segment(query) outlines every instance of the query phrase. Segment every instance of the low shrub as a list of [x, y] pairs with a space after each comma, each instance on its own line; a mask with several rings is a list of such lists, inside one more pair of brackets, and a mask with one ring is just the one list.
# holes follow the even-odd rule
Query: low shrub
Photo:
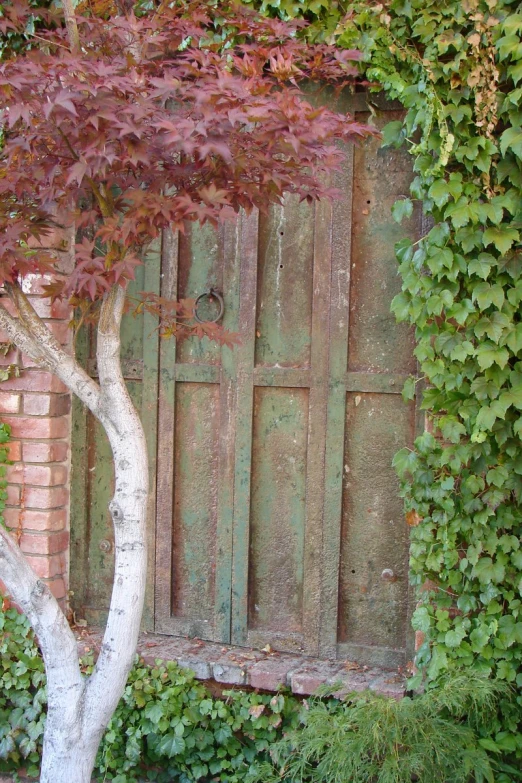
[[503, 766], [489, 756], [487, 735], [491, 719], [496, 713], [500, 699], [509, 697], [509, 686], [479, 676], [456, 673], [436, 688], [414, 697], [398, 701], [368, 692], [351, 696], [343, 702], [314, 698], [302, 713], [302, 723], [277, 743], [271, 750], [272, 762], [262, 763], [256, 773], [247, 778], [248, 783], [305, 783], [413, 783], [496, 783], [496, 773]]

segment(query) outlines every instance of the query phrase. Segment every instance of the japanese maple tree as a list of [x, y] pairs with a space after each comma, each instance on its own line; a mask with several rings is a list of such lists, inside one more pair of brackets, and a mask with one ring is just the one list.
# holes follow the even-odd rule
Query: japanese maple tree
[[[239, 210], [265, 209], [288, 192], [313, 200], [332, 195], [326, 181], [342, 157], [337, 143], [362, 139], [372, 131], [349, 117], [309, 104], [298, 87], [300, 81], [346, 84], [357, 79], [357, 53], [301, 43], [294, 28], [275, 20], [267, 20], [229, 3], [180, 2], [162, 4], [150, 16], [74, 17], [69, 2], [64, 3], [65, 20], [42, 8], [44, 22], [27, 51], [0, 64], [0, 111], [3, 130], [0, 181], [0, 326], [24, 353], [57, 376], [86, 405], [106, 430], [114, 458], [115, 490], [109, 508], [115, 528], [115, 574], [109, 616], [97, 665], [88, 680], [80, 673], [75, 639], [54, 597], [32, 571], [9, 533], [0, 526], [0, 577], [29, 618], [41, 644], [48, 680], [48, 709], [41, 783], [85, 783], [89, 781], [99, 741], [122, 693], [135, 652], [143, 604], [146, 567], [145, 513], [149, 491], [146, 445], [142, 425], [125, 386], [120, 365], [120, 326], [128, 286], [139, 264], [147, 264], [147, 248], [165, 229], [182, 231], [187, 221], [212, 222], [233, 218]], [[24, 293], [23, 278], [34, 274], [49, 276], [48, 295], [61, 298], [97, 319], [97, 381], [91, 378], [72, 355], [63, 349], [40, 319]], [[170, 303], [144, 293], [141, 304], [163, 317], [169, 335], [194, 326], [190, 302]], [[4, 7], [0, 25], [5, 34], [22, 28], [31, 9], [18, 2]], [[221, 340], [230, 339], [222, 330], [199, 324], [199, 333]]]

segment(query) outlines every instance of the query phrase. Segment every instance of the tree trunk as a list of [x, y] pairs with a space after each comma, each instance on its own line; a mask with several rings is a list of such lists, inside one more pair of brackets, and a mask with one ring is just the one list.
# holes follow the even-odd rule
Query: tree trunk
[[[141, 423], [128, 395], [115, 385], [107, 404], [111, 406], [117, 401], [117, 407], [111, 410], [111, 423], [106, 426], [114, 457], [115, 479], [115, 492], [109, 507], [114, 522], [115, 542], [115, 572], [112, 596], [107, 626], [96, 667], [77, 703], [72, 709], [70, 694], [49, 693], [48, 715], [44, 738], [43, 760], [40, 783], [89, 783], [98, 747], [106, 727], [122, 695], [136, 649], [144, 597], [146, 568], [145, 527], [148, 492], [148, 471], [146, 443]], [[73, 711], [72, 721], [66, 716]], [[51, 697], [54, 703], [51, 711]]]
[[23, 351], [56, 374], [90, 409], [105, 429], [111, 446], [114, 461], [115, 491], [109, 507], [114, 526], [115, 548], [114, 582], [108, 619], [98, 659], [92, 675], [86, 679], [80, 674], [76, 641], [59, 606], [46, 586], [36, 576], [7, 532], [0, 527], [0, 575], [14, 599], [28, 616], [40, 643], [46, 668], [48, 697], [48, 712], [44, 740], [40, 783], [89, 783], [99, 743], [123, 692], [136, 650], [144, 600], [147, 563], [146, 540], [146, 516], [148, 496], [148, 463], [146, 442], [141, 421], [126, 388], [120, 365], [120, 327], [125, 297], [125, 290], [117, 285], [104, 297], [98, 327], [97, 356], [99, 387], [83, 370], [72, 357], [65, 353], [36, 314], [21, 290], [15, 287], [9, 292], [20, 318], [14, 319], [0, 306], [0, 325]]

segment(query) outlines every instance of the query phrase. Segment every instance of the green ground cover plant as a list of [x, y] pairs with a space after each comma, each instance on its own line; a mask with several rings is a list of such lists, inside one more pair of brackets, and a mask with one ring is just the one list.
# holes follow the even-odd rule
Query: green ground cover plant
[[[213, 697], [206, 686], [195, 679], [193, 673], [171, 662], [148, 665], [138, 658], [129, 676], [123, 697], [105, 732], [97, 758], [95, 773], [98, 780], [111, 780], [115, 783], [134, 783], [138, 780], [187, 783], [200, 780], [224, 781], [235, 783], [245, 780], [247, 773], [254, 774], [262, 760], [268, 758], [268, 749], [289, 730], [298, 726], [301, 701], [285, 693], [270, 694], [236, 691], [225, 692], [222, 698]], [[27, 619], [4, 599], [0, 615], [0, 772], [12, 772], [24, 768], [29, 776], [37, 777], [40, 765], [47, 699], [43, 661]], [[83, 660], [83, 670], [87, 674], [92, 670], [92, 657]]]

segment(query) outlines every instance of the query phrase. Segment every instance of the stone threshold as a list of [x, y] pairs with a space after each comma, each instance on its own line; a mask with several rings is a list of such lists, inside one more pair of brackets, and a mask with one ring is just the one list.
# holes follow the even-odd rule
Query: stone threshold
[[[350, 661], [330, 661], [274, 651], [268, 647], [263, 650], [223, 645], [200, 640], [144, 633], [139, 637], [138, 652], [148, 665], [154, 665], [157, 660], [177, 662], [181, 667], [191, 669], [198, 680], [218, 683], [223, 685], [270, 691], [285, 687], [298, 696], [313, 695], [319, 686], [340, 683], [340, 687], [334, 695], [340, 697], [348, 693], [367, 690], [400, 699], [405, 693], [405, 677], [404, 672], [360, 665]], [[82, 629], [75, 628], [80, 654], [92, 651], [96, 655], [101, 643], [101, 634], [99, 630], [90, 628]]]

